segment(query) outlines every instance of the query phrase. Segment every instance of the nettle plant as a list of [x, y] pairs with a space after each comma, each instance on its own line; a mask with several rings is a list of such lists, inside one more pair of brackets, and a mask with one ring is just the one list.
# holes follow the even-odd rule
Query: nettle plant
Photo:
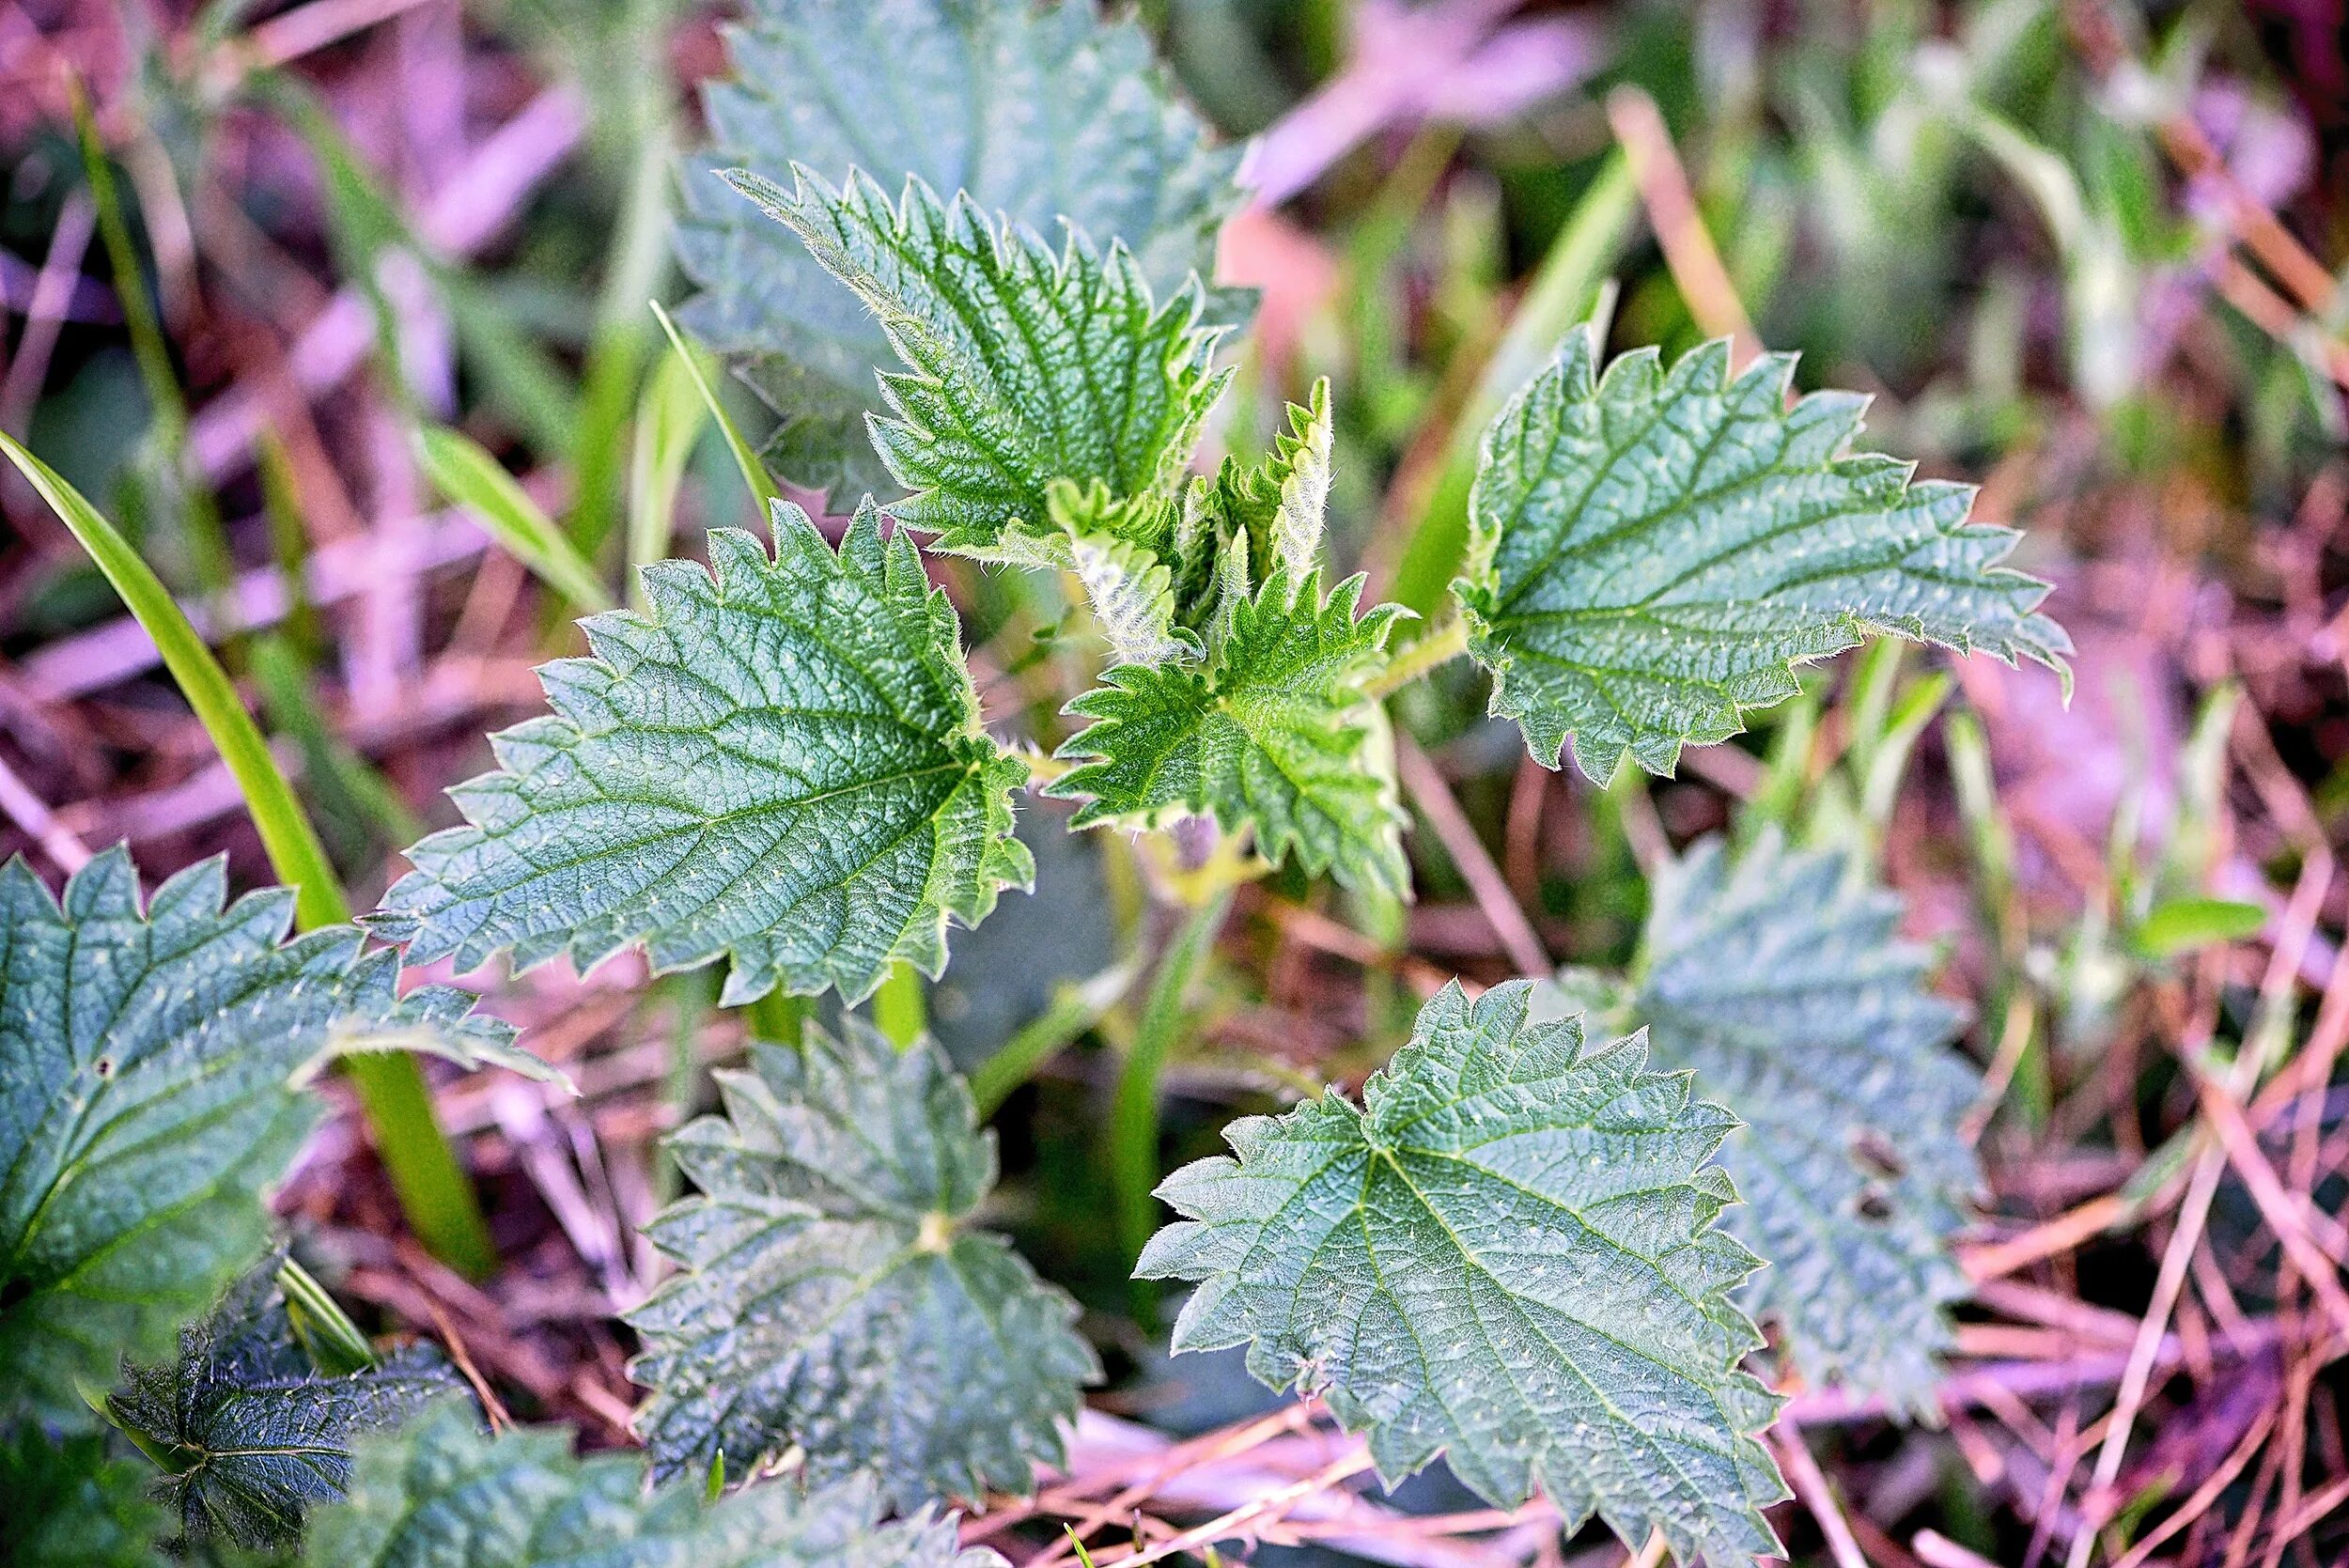
[[[217, 865], [173, 878], [141, 908], [128, 859], [110, 854], [54, 901], [19, 864], [0, 877], [7, 1078], [0, 1107], [0, 1380], [8, 1492], [81, 1560], [136, 1560], [151, 1531], [148, 1477], [92, 1436], [110, 1419], [155, 1460], [180, 1534], [282, 1550], [303, 1536], [316, 1562], [443, 1561], [975, 1563], [938, 1508], [1031, 1488], [1100, 1368], [1069, 1299], [977, 1220], [997, 1175], [992, 1134], [940, 1047], [849, 1015], [827, 1032], [775, 998], [867, 999], [948, 965], [950, 927], [977, 925], [1035, 869], [1014, 829], [1022, 790], [1074, 804], [1070, 826], [1152, 835], [1163, 890], [1207, 911], [1175, 946], [1204, 947], [1232, 883], [1284, 862], [1368, 895], [1408, 897], [1412, 879], [1385, 699], [1465, 655], [1539, 762], [1608, 782], [1626, 758], [1656, 774], [1797, 690], [1794, 669], [1882, 632], [2061, 668], [2067, 640], [2037, 609], [2046, 585], [1998, 566], [2015, 536], [1967, 522], [1972, 490], [1853, 450], [1864, 399], [1790, 390], [1793, 361], [1709, 344], [1671, 364], [1577, 329], [1486, 431], [1452, 606], [1424, 626], [1328, 565], [1332, 405], [1318, 386], [1260, 461], [1198, 462], [1251, 301], [1202, 284], [1236, 162], [1169, 93], [1135, 27], [1024, 0], [767, 0], [731, 40], [739, 75], [707, 99], [726, 182], [690, 173], [680, 254], [702, 288], [684, 319], [775, 405], [774, 465], [788, 478], [866, 497], [836, 531], [778, 499], [764, 538], [734, 529], [644, 573], [642, 609], [586, 619], [587, 654], [543, 668], [550, 713], [491, 737], [499, 768], [451, 792], [465, 822], [426, 838], [365, 928], [422, 962], [594, 963], [635, 948], [661, 972], [724, 961], [723, 1003], [753, 1009], [748, 1061], [668, 1146], [695, 1190], [649, 1227], [676, 1271], [634, 1312], [645, 1460], [573, 1456], [559, 1432], [484, 1436], [429, 1352], [376, 1358], [302, 1271], [269, 1256], [261, 1197], [317, 1113], [301, 1077], [335, 1051], [397, 1043], [532, 1065], [444, 990], [395, 999], [395, 956], [345, 926], [284, 945], [285, 894], [224, 905]], [[1948, 1246], [1980, 1174], [1959, 1124], [1978, 1080], [1951, 1045], [1963, 1024], [1855, 857], [1762, 837], [1739, 851], [1708, 840], [1657, 873], [1649, 928], [1633, 968], [1443, 989], [1368, 1083], [1229, 1126], [1230, 1154], [1176, 1171], [1159, 1190], [1180, 1217], [1140, 1251], [1140, 1277], [1190, 1281], [1173, 1347], [1242, 1346], [1258, 1379], [1321, 1399], [1392, 1482], [1436, 1459], [1500, 1509], [1534, 1497], [1693, 1564], [1778, 1550], [1763, 1510], [1786, 1495], [1764, 1435], [1779, 1401], [1749, 1364], [1775, 1327], [1777, 1362], [1925, 1413], [1962, 1276]], [[1098, 666], [1050, 755], [984, 712], [929, 552], [1062, 577]]]

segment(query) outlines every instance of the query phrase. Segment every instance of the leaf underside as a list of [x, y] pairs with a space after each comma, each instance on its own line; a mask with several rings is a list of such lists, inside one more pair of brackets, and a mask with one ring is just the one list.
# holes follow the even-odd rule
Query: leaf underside
[[1116, 666], [1065, 711], [1093, 721], [1058, 753], [1078, 763], [1045, 793], [1083, 802], [1073, 826], [1156, 827], [1183, 815], [1211, 815], [1225, 831], [1252, 831], [1260, 853], [1275, 862], [1293, 856], [1308, 872], [1408, 897], [1409, 874], [1399, 839], [1402, 823], [1383, 716], [1361, 686], [1384, 662], [1384, 645], [1401, 611], [1385, 605], [1355, 617], [1364, 580], [1352, 578], [1323, 596], [1317, 570], [1294, 579], [1281, 564], [1252, 596], [1235, 598], [1227, 617], [1212, 629], [1203, 662]]
[[[982, 209], [1044, 233], [1064, 218], [1105, 245], [1122, 240], [1160, 298], [1171, 297], [1190, 274], [1211, 272], [1215, 232], [1241, 195], [1232, 181], [1239, 149], [1210, 149], [1206, 124], [1175, 99], [1142, 29], [1126, 21], [1102, 21], [1091, 0], [756, 0], [727, 38], [735, 76], [703, 94], [714, 146], [687, 174], [676, 247], [685, 272], [702, 290], [682, 309], [686, 325], [743, 369], [786, 421], [770, 454], [788, 477], [815, 488], [888, 493], [889, 477], [865, 439], [864, 413], [879, 407], [873, 372], [894, 359], [879, 323], [788, 234], [765, 220], [710, 171], [739, 165], [777, 178], [797, 163], [837, 181], [859, 166], [892, 183], [916, 177], [940, 193], [968, 191]], [[1218, 322], [1236, 322], [1247, 302], [1231, 296], [1213, 301]]]
[[132, 860], [119, 846], [101, 854], [69, 881], [60, 905], [19, 859], [0, 868], [0, 1418], [25, 1414], [70, 1430], [94, 1420], [79, 1389], [111, 1386], [121, 1356], [152, 1360], [171, 1354], [176, 1329], [204, 1311], [265, 1246], [268, 1219], [259, 1193], [280, 1176], [319, 1110], [292, 1081], [352, 1037], [396, 1018], [405, 1033], [458, 1019], [471, 1000], [439, 987], [396, 998], [397, 955], [362, 950], [363, 936], [347, 926], [318, 930], [283, 946], [294, 902], [285, 889], [254, 893], [224, 908], [224, 864], [209, 861], [163, 882], [142, 913]]
[[901, 1053], [863, 1018], [849, 1016], [840, 1040], [810, 1028], [801, 1051], [754, 1043], [754, 1071], [718, 1074], [727, 1113], [688, 1125], [667, 1145], [702, 1194], [670, 1206], [646, 1231], [682, 1268], [629, 1317], [646, 1345], [630, 1373], [653, 1392], [638, 1420], [660, 1476], [702, 1474], [720, 1452], [734, 1469], [797, 1444], [817, 1484], [868, 1467], [901, 1513], [930, 1499], [1030, 1490], [1034, 1464], [1063, 1462], [1062, 1422], [1075, 1419], [1080, 1385], [1100, 1374], [1089, 1347], [1072, 1332], [1076, 1304], [1035, 1276], [1001, 1237], [967, 1225], [996, 1177], [993, 1134], [978, 1130], [968, 1088], [926, 1038]]
[[871, 439], [894, 478], [911, 493], [889, 506], [898, 521], [937, 536], [936, 548], [988, 559], [1066, 564], [1066, 549], [1048, 520], [1053, 484], [1103, 485], [1112, 498], [1155, 498], [1171, 508], [1206, 413], [1229, 377], [1208, 364], [1215, 334], [1196, 325], [1201, 296], [1190, 283], [1159, 301], [1136, 260], [1119, 243], [1097, 252], [1084, 231], [1071, 228], [1058, 251], [1019, 225], [1001, 226], [963, 194], [945, 201], [920, 181], [909, 181], [898, 202], [863, 173], [852, 170], [840, 190], [801, 166], [792, 191], [742, 170], [727, 176], [872, 310], [906, 369], [880, 378], [886, 411], [871, 416]]
[[347, 1500], [318, 1511], [304, 1561], [316, 1568], [388, 1568], [430, 1562], [475, 1568], [1001, 1568], [1001, 1559], [988, 1550], [958, 1550], [953, 1521], [923, 1514], [891, 1524], [879, 1523], [877, 1491], [861, 1481], [805, 1495], [788, 1482], [757, 1484], [706, 1505], [698, 1483], [647, 1492], [642, 1458], [618, 1452], [574, 1457], [567, 1429], [520, 1427], [494, 1438], [481, 1434], [467, 1406], [451, 1402], [392, 1435], [362, 1439]]
[[107, 1404], [116, 1421], [166, 1458], [171, 1467], [158, 1486], [190, 1539], [220, 1535], [242, 1546], [262, 1549], [298, 1545], [305, 1509], [341, 1497], [349, 1476], [350, 1443], [361, 1434], [387, 1429], [465, 1389], [436, 1348], [421, 1344], [394, 1352], [368, 1368], [340, 1377], [320, 1374], [292, 1331], [272, 1260], [235, 1284], [208, 1316], [182, 1330], [178, 1358], [151, 1366], [131, 1366]]
[[1136, 1273], [1201, 1281], [1174, 1328], [1177, 1352], [1248, 1343], [1250, 1370], [1270, 1387], [1319, 1392], [1346, 1429], [1365, 1433], [1380, 1475], [1392, 1481], [1442, 1453], [1455, 1476], [1497, 1507], [1516, 1507], [1540, 1488], [1574, 1525], [1595, 1513], [1635, 1548], [1658, 1529], [1679, 1560], [1742, 1565], [1780, 1546], [1761, 1510], [1786, 1495], [1759, 1434], [1778, 1402], [1736, 1364], [1761, 1339], [1732, 1296], [1759, 1260], [1712, 1222], [1735, 1193], [1711, 1157], [1735, 1122], [1718, 1107], [1690, 1100], [1687, 1077], [1649, 1074], [1639, 1038], [1586, 1048], [1578, 1020], [1529, 1025], [1530, 983], [1509, 982], [1470, 1003], [1455, 983], [1425, 1006], [1410, 1042], [1367, 1084], [1361, 1108], [1332, 1094], [1276, 1118], [1246, 1117], [1225, 1131], [1237, 1157], [1203, 1160], [1175, 1172], [1159, 1190], [1186, 1218], [1153, 1238]]
[[1027, 773], [983, 734], [951, 607], [927, 580], [910, 536], [881, 537], [875, 510], [862, 509], [835, 554], [798, 507], [776, 504], [774, 557], [750, 534], [719, 529], [708, 536], [713, 572], [682, 561], [646, 569], [648, 614], [605, 613], [583, 622], [595, 658], [556, 660], [539, 672], [553, 712], [491, 737], [502, 768], [451, 791], [468, 824], [428, 836], [408, 853], [414, 870], [393, 887], [368, 926], [407, 945], [410, 963], [451, 955], [465, 969], [509, 949], [521, 968], [566, 954], [583, 969], [634, 942], [664, 971], [729, 958], [723, 1002], [737, 1006], [775, 989], [863, 1000], [899, 960], [940, 973], [950, 919], [975, 925], [1005, 886], [1027, 887], [1034, 863], [1012, 831], [1011, 790]]
[[1741, 730], [1740, 709], [1773, 705], [1797, 690], [1792, 665], [1837, 653], [1876, 629], [2063, 670], [2069, 638], [2037, 609], [2047, 584], [1998, 566], [2019, 536], [2010, 529], [1966, 525], [1973, 487], [1911, 479], [1912, 466], [1879, 455], [1844, 455], [1860, 427], [1865, 398], [1843, 392], [1813, 393], [1786, 407], [1793, 358], [1766, 354], [1733, 378], [1726, 339], [1692, 350], [1666, 373], [1654, 349], [1625, 354], [1598, 375], [1596, 336], [1586, 327], [1569, 335], [1558, 357], [1487, 429], [1471, 499], [1471, 550], [1455, 592], [1466, 613], [1471, 654], [1495, 675], [1492, 711], [1519, 722], [1534, 757], [1554, 768], [1570, 735], [1579, 767], [1603, 784], [1627, 753], [1651, 772], [1670, 773], [1684, 742], [1715, 743]]
[[1636, 984], [1628, 987], [1623, 1014], [1649, 1026], [1652, 1058], [1659, 1066], [1694, 1071], [1700, 1090], [1733, 1108], [1748, 1125], [1732, 1136], [1721, 1157], [1746, 1202], [1724, 1216], [1723, 1227], [1771, 1262], [1744, 1290], [1748, 1309], [1781, 1321], [1784, 1347], [1811, 1383], [1840, 1382], [1930, 1418], [1940, 1354], [1953, 1342], [1944, 1310], [1968, 1288], [1949, 1246], [1983, 1177], [1958, 1125], [1982, 1088], [1978, 1073], [1949, 1048], [1966, 1015], [1926, 988], [1931, 954], [1898, 939], [1899, 899], [1851, 878], [1841, 854], [1792, 852], [1773, 834], [1736, 856], [1708, 840], [1658, 873]]

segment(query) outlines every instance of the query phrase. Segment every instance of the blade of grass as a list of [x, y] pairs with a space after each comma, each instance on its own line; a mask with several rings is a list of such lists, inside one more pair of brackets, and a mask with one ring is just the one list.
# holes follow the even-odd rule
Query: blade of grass
[[[1234, 897], [1228, 886], [1190, 910], [1163, 955], [1143, 1003], [1139, 1027], [1112, 1096], [1109, 1126], [1112, 1184], [1118, 1237], [1128, 1264], [1137, 1257], [1154, 1231], [1158, 1217], [1153, 1191], [1159, 1178], [1160, 1080], [1185, 1021], [1188, 993], [1211, 953]], [[1158, 1295], [1154, 1281], [1133, 1281], [1129, 1289], [1135, 1316], [1152, 1328]]]
[[708, 419], [708, 410], [697, 389], [690, 358], [675, 349], [663, 355], [646, 383], [635, 415], [629, 512], [626, 590], [631, 607], [644, 609], [642, 569], [667, 555], [674, 536], [676, 505], [684, 472]]
[[649, 306], [676, 351], [685, 359], [694, 383], [713, 419], [721, 430], [746, 486], [764, 519], [779, 492], [757, 456], [724, 410], [713, 380], [715, 365], [701, 349], [683, 336], [665, 309], [655, 301]]
[[413, 441], [420, 468], [431, 484], [449, 500], [469, 509], [508, 552], [575, 607], [590, 613], [614, 608], [614, 598], [570, 540], [492, 455], [460, 432], [446, 427], [421, 425]]
[[1045, 1010], [1022, 1027], [969, 1075], [969, 1084], [981, 1119], [990, 1116], [1019, 1085], [1098, 1020], [1123, 997], [1135, 977], [1132, 964], [1122, 963], [1082, 981], [1060, 986]]
[[[296, 893], [296, 924], [304, 930], [347, 922], [352, 914], [314, 830], [222, 667], [153, 571], [104, 517], [45, 463], [3, 432], [0, 449], [75, 536], [148, 635], [239, 785], [276, 875]], [[472, 1188], [439, 1126], [418, 1065], [405, 1053], [351, 1055], [346, 1063], [404, 1212], [426, 1248], [452, 1267], [478, 1278], [495, 1267], [494, 1250]]]
[[902, 1051], [922, 1036], [927, 1024], [925, 978], [911, 964], [901, 961], [894, 966], [870, 1001], [873, 1024]]
[[597, 307], [597, 324], [585, 360], [581, 415], [570, 449], [576, 489], [566, 528], [582, 554], [598, 560], [619, 507], [624, 431], [653, 335], [636, 303], [661, 290], [667, 265], [667, 195], [675, 144], [665, 105], [645, 113]]
[[1637, 202], [1626, 162], [1618, 150], [1608, 156], [1542, 262], [1455, 427], [1445, 466], [1398, 561], [1390, 598], [1427, 618], [1439, 611], [1466, 548], [1470, 501], [1485, 427], [1511, 396], [1532, 377], [1571, 327], [1590, 315], [1626, 241]]
[[152, 411], [152, 434], [164, 461], [164, 471], [181, 499], [179, 510], [189, 562], [218, 625], [233, 636], [236, 626], [233, 598], [234, 564], [215, 498], [208, 485], [191, 480], [186, 456], [189, 417], [168, 345], [147, 286], [113, 177], [113, 170], [78, 77], [71, 77], [68, 84], [79, 147], [101, 236], [113, 271], [125, 325]]

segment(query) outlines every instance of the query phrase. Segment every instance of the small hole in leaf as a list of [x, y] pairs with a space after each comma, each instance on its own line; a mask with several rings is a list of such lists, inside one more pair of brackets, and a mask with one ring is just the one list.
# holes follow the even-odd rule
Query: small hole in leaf
[[110, 1056], [100, 1056], [94, 1063], [94, 1070], [101, 1079], [111, 1079], [115, 1071], [115, 1060]]
[[1897, 1180], [1906, 1174], [1906, 1162], [1885, 1136], [1874, 1129], [1863, 1128], [1852, 1137], [1850, 1151], [1855, 1163], [1867, 1174], [1880, 1180]]
[[1863, 1221], [1874, 1224], [1882, 1224], [1891, 1219], [1893, 1208], [1887, 1195], [1879, 1188], [1872, 1185], [1863, 1190], [1856, 1204], [1856, 1211]]

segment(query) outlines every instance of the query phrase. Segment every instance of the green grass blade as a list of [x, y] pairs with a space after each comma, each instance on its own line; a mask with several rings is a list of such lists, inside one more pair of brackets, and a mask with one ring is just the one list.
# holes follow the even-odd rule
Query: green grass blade
[[688, 355], [673, 350], [663, 356], [647, 380], [636, 411], [629, 506], [627, 590], [631, 606], [643, 609], [642, 568], [666, 557], [673, 540], [677, 500], [685, 469], [709, 416], [696, 383], [694, 368]]
[[[162, 582], [108, 520], [51, 468], [11, 438], [0, 432], [0, 449], [75, 536], [148, 635], [239, 785], [276, 875], [296, 893], [296, 922], [304, 929], [346, 922], [351, 913], [316, 832], [222, 667]], [[495, 1266], [495, 1254], [472, 1188], [439, 1127], [417, 1063], [404, 1053], [376, 1053], [350, 1056], [347, 1067], [375, 1133], [378, 1149], [411, 1224], [430, 1252], [452, 1266], [478, 1277]]]
[[433, 486], [451, 501], [468, 508], [507, 551], [578, 609], [593, 613], [615, 607], [612, 596], [570, 541], [494, 458], [464, 434], [447, 427], [421, 426], [415, 435], [415, 450], [421, 468]]
[[723, 435], [763, 520], [779, 492], [758, 457], [723, 409], [712, 379], [715, 365], [698, 348], [685, 339], [665, 309], [655, 301], [650, 307], [676, 351], [685, 359], [694, 383]]
[[[1211, 953], [1232, 902], [1232, 890], [1224, 889], [1190, 912], [1162, 958], [1143, 1003], [1139, 1028], [1112, 1096], [1109, 1126], [1112, 1184], [1119, 1242], [1128, 1262], [1139, 1256], [1159, 1218], [1154, 1191], [1159, 1178], [1160, 1080], [1185, 1020], [1188, 992]], [[1156, 1286], [1152, 1281], [1136, 1280], [1129, 1282], [1135, 1312], [1146, 1327], [1155, 1328]]]
[[871, 1014], [875, 1026], [902, 1051], [921, 1037], [926, 1026], [926, 986], [922, 974], [910, 963], [899, 961], [872, 998]]

